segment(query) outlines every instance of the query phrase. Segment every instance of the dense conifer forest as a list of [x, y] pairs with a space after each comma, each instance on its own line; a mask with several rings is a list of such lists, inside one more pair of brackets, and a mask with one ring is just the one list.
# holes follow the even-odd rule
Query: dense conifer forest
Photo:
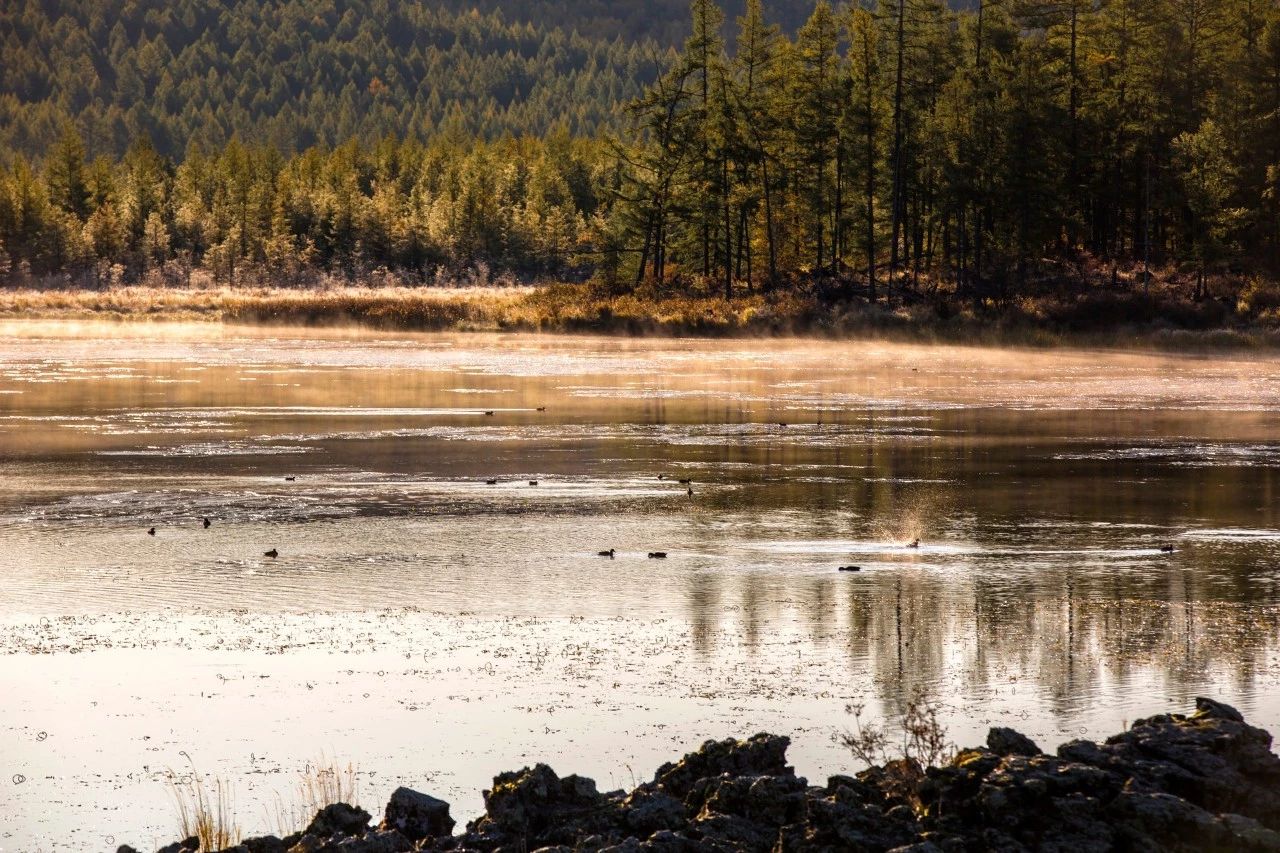
[[535, 0], [511, 4], [390, 4], [384, 0], [154, 3], [53, 0], [13, 4], [0, 14], [0, 157], [0, 271], [11, 278], [54, 276], [82, 286], [137, 279], [178, 285], [200, 270], [221, 282], [305, 283], [322, 274], [358, 279], [389, 271], [410, 284], [503, 272], [525, 277], [595, 279], [617, 290], [648, 283], [734, 293], [797, 284], [864, 298], [942, 291], [1000, 303], [1049, 281], [1092, 279], [1115, 288], [1145, 289], [1152, 268], [1180, 277], [1196, 299], [1210, 294], [1215, 276], [1246, 284], [1273, 280], [1280, 267], [1280, 5], [1273, 0], [981, 0], [958, 12], [937, 0], [768, 8], [753, 0], [727, 13], [709, 0], [696, 0], [678, 16], [670, 7]]
[[584, 136], [613, 125], [617, 105], [637, 96], [670, 59], [657, 41], [582, 36], [571, 30], [508, 19], [500, 12], [373, 0], [240, 2], [226, 5], [208, 0], [181, 0], [177, 3], [69, 0], [51, 4], [16, 3], [0, 14], [0, 46], [6, 59], [0, 69], [0, 145], [31, 156], [45, 149], [69, 121], [83, 134], [89, 156], [123, 154], [135, 140], [145, 137], [162, 155], [181, 160], [191, 142], [220, 147], [233, 137], [290, 152], [321, 144], [332, 147], [353, 139], [369, 142], [387, 136], [425, 138], [445, 129], [491, 137], [504, 133], [543, 135], [557, 125]]

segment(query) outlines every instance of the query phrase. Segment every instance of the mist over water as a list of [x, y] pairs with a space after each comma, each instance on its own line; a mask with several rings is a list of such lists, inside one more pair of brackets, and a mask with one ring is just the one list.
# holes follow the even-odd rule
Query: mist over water
[[190, 767], [233, 780], [245, 832], [275, 831], [276, 802], [290, 797], [292, 774], [323, 752], [360, 765], [361, 798], [372, 812], [402, 782], [449, 800], [462, 820], [480, 811], [479, 791], [498, 772], [541, 760], [619, 788], [706, 739], [768, 730], [793, 735], [792, 762], [813, 779], [856, 768], [830, 738], [849, 725], [845, 704], [863, 700], [875, 716], [894, 716], [921, 689], [942, 702], [955, 741], [978, 742], [989, 725], [1012, 725], [1048, 746], [1079, 736], [1101, 737], [1142, 715], [1187, 709], [1197, 694], [1233, 702], [1257, 725], [1280, 725], [1277, 631], [1280, 627], [1280, 363], [1266, 356], [1010, 351], [862, 343], [650, 340], [13, 323], [0, 327], [0, 679], [12, 692], [0, 709], [0, 850], [94, 849], [171, 840], [177, 831], [163, 773]]

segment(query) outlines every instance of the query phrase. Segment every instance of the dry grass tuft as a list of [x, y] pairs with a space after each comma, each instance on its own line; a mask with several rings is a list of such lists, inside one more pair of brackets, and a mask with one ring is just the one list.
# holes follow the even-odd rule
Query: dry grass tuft
[[278, 834], [283, 837], [306, 827], [318, 812], [326, 806], [338, 803], [359, 806], [358, 767], [349, 761], [345, 766], [341, 762], [321, 755], [317, 761], [307, 763], [298, 775], [292, 801], [287, 803], [277, 795], [275, 821]]
[[329, 805], [343, 803], [354, 806], [358, 806], [358, 778], [356, 766], [350, 762], [344, 766], [336, 760], [328, 760], [322, 755], [316, 763], [309, 762], [301, 773], [298, 783], [299, 798], [303, 806], [312, 814]]
[[181, 838], [198, 837], [201, 851], [217, 851], [239, 844], [241, 834], [234, 817], [233, 789], [230, 783], [220, 778], [208, 780], [200, 774], [193, 764], [189, 773], [180, 775], [170, 770], [168, 774], [168, 781], [177, 811]]

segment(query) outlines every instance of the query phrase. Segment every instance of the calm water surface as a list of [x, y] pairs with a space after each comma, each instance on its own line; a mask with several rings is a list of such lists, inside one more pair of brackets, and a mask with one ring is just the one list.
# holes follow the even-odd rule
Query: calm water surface
[[954, 741], [978, 742], [991, 724], [1013, 725], [1049, 746], [1076, 736], [1102, 737], [1140, 715], [1188, 708], [1196, 694], [1225, 698], [1258, 723], [1280, 729], [1280, 362], [1270, 357], [1006, 351], [861, 343], [654, 341], [525, 336], [435, 335], [8, 323], [0, 329], [0, 845], [0, 850], [105, 849], [170, 841], [178, 831], [166, 773], [197, 771], [232, 781], [241, 828], [250, 833], [286, 829], [299, 769], [322, 756], [358, 763], [361, 800], [374, 812], [398, 783], [450, 799], [460, 820], [479, 813], [479, 791], [497, 772], [540, 760], [625, 787], [704, 739], [772, 730], [793, 735], [792, 762], [813, 779], [856, 767], [831, 739], [850, 725], [846, 704], [865, 701], [872, 717], [893, 716], [921, 690], [941, 701]]

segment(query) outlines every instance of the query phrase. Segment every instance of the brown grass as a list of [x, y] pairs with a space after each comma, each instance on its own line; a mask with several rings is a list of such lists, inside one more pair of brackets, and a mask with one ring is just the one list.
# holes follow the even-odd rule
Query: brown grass
[[219, 777], [209, 781], [192, 766], [190, 772], [180, 775], [170, 771], [168, 775], [170, 790], [175, 802], [181, 838], [197, 837], [202, 851], [222, 850], [239, 843], [241, 834], [235, 821], [232, 785]]
[[431, 331], [450, 330], [600, 331], [657, 334], [716, 334], [793, 332], [816, 322], [819, 305], [813, 297], [785, 294], [769, 297], [753, 295], [729, 301], [717, 296], [606, 295], [586, 285], [551, 285], [540, 287], [469, 288], [397, 288], [335, 287], [312, 289], [264, 288], [179, 289], [132, 286], [101, 290], [53, 289], [0, 289], [0, 318], [208, 321], [267, 324], [326, 325], [354, 324], [379, 328]]
[[1237, 284], [1238, 296], [1194, 303], [1173, 287], [1155, 288], [1146, 295], [1131, 285], [1121, 289], [1098, 287], [1038, 294], [998, 305], [990, 301], [959, 300], [948, 294], [923, 294], [890, 304], [825, 298], [811, 289], [784, 289], [770, 294], [742, 293], [730, 301], [715, 293], [649, 289], [615, 295], [588, 284], [554, 284], [535, 287], [365, 287], [332, 285], [314, 288], [174, 288], [134, 286], [95, 290], [29, 288], [0, 290], [0, 318], [143, 321], [152, 320], [312, 326], [355, 326], [414, 331], [530, 331], [670, 336], [875, 336], [908, 341], [1034, 346], [1076, 345], [1227, 348], [1280, 346], [1280, 299], [1269, 286]]
[[359, 789], [357, 766], [349, 762], [344, 766], [338, 761], [321, 755], [317, 761], [308, 762], [298, 775], [292, 803], [287, 803], [277, 795], [275, 821], [279, 835], [283, 837], [306, 827], [318, 812], [328, 805], [339, 803], [358, 806]]
[[328, 805], [342, 803], [358, 806], [358, 777], [356, 765], [349, 762], [344, 766], [335, 759], [328, 759], [322, 755], [318, 761], [308, 763], [299, 775], [298, 794], [301, 805], [311, 816]]

